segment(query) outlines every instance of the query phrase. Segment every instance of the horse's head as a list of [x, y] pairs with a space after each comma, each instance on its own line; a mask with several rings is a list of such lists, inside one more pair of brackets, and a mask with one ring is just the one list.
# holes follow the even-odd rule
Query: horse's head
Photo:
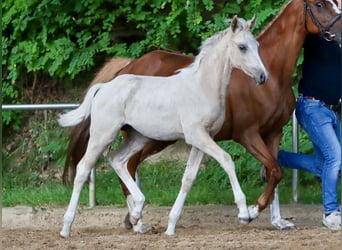
[[247, 21], [236, 16], [234, 16], [231, 22], [230, 28], [232, 32], [231, 40], [229, 48], [230, 58], [233, 66], [240, 69], [253, 78], [254, 78], [257, 83], [261, 84], [268, 80], [268, 73], [259, 55], [258, 48], [259, 45], [255, 38], [251, 32], [254, 27], [256, 18], [255, 19], [255, 15], [251, 20]]
[[308, 32], [313, 33], [320, 33], [324, 37], [329, 40], [335, 40], [341, 45], [342, 22], [341, 15], [341, 0], [304, 0], [304, 25]]

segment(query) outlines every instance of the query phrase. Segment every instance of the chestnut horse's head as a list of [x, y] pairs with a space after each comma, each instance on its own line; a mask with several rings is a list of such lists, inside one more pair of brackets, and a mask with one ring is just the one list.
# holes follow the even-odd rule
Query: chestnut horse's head
[[309, 32], [316, 33], [318, 29], [318, 32], [324, 37], [328, 40], [335, 40], [341, 45], [342, 22], [341, 15], [341, 4], [340, 0], [304, 0], [304, 26]]

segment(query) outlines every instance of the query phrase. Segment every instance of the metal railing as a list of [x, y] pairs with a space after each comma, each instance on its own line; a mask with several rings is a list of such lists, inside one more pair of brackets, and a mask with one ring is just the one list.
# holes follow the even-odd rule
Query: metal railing
[[78, 104], [14, 104], [12, 105], [2, 105], [2, 110], [43, 110], [52, 109], [56, 110], [69, 109], [74, 109], [78, 107], [80, 105]]
[[[18, 104], [14, 105], [2, 105], [2, 110], [21, 110], [25, 111], [30, 110], [54, 110], [73, 109], [77, 108], [80, 104]], [[95, 207], [95, 167], [91, 171], [89, 183], [89, 205], [91, 208]], [[292, 134], [293, 152], [298, 152], [298, 122], [293, 111], [292, 121], [293, 119]], [[293, 196], [293, 201], [296, 202], [298, 201], [298, 170], [293, 170], [292, 182]]]

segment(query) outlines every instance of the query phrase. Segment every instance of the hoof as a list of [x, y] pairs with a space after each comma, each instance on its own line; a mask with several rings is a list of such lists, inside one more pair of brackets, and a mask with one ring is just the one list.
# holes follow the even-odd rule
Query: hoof
[[154, 230], [155, 229], [151, 226], [147, 225], [143, 225], [140, 230], [139, 233], [145, 234], [146, 233], [153, 232]]
[[130, 221], [130, 215], [128, 212], [126, 216], [125, 215], [124, 224], [126, 229], [129, 230], [133, 228], [133, 226], [131, 222]]
[[132, 216], [131, 217], [130, 215], [129, 220], [132, 225], [136, 225], [137, 224], [139, 219]]
[[168, 236], [172, 236], [176, 234], [175, 233], [174, 231], [170, 231], [168, 230], [163, 233]]
[[259, 213], [258, 209], [259, 211], [258, 205], [252, 205], [248, 207], [248, 212], [250, 217], [250, 221], [251, 221], [257, 218], [259, 214]]
[[295, 228], [295, 225], [291, 222], [287, 220], [281, 218], [281, 219], [278, 220], [273, 222], [272, 223], [273, 226], [280, 230], [291, 230]]
[[249, 218], [239, 218], [240, 225], [241, 224], [246, 225], [250, 223], [251, 221], [251, 219]]
[[60, 233], [60, 237], [64, 238], [65, 239], [70, 237], [70, 233], [68, 233], [61, 231]]
[[151, 226], [143, 224], [141, 220], [139, 220], [137, 224], [133, 226], [133, 230], [136, 234], [137, 233], [143, 234], [151, 232], [155, 229]]

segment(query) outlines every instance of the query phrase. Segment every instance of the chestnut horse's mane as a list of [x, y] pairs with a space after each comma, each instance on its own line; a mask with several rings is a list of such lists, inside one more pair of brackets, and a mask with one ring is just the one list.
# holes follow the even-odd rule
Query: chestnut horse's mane
[[287, 4], [283, 5], [283, 7], [279, 10], [278, 14], [274, 17], [272, 19], [257, 36], [257, 39], [263, 35], [273, 24], [275, 22], [279, 20], [279, 18], [278, 17], [283, 14], [284, 11], [289, 4], [293, 2], [291, 1], [290, 0]]

